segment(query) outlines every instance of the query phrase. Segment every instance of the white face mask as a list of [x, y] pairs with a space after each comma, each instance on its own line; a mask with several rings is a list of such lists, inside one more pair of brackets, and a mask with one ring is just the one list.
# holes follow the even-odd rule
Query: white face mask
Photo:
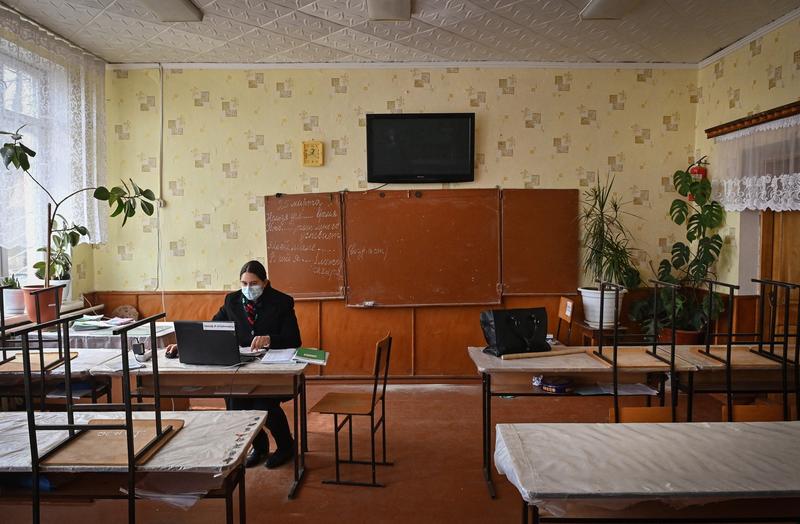
[[262, 295], [263, 291], [263, 287], [260, 285], [252, 285], [250, 286], [242, 286], [241, 290], [246, 299], [250, 301], [254, 301], [258, 299]]

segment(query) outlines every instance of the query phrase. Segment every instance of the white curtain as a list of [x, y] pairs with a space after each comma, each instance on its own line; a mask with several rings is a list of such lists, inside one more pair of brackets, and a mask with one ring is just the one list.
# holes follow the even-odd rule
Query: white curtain
[[[13, 131], [22, 126], [23, 142], [38, 153], [31, 161], [31, 173], [58, 201], [78, 189], [105, 184], [104, 62], [58, 38], [0, 5], [0, 130]], [[16, 170], [7, 171], [0, 163], [0, 246], [7, 249], [22, 248], [30, 254], [46, 243], [46, 208], [49, 198], [26, 174]], [[95, 244], [106, 239], [106, 213], [92, 197], [92, 190], [75, 195], [58, 209], [68, 221], [88, 227], [91, 237], [81, 239]], [[29, 258], [25, 265], [30, 266], [33, 261]], [[11, 267], [14, 272], [25, 268]]]
[[713, 183], [716, 197], [725, 208], [730, 211], [757, 210], [789, 211], [800, 210], [800, 115], [795, 115], [724, 135], [716, 138], [716, 175]]

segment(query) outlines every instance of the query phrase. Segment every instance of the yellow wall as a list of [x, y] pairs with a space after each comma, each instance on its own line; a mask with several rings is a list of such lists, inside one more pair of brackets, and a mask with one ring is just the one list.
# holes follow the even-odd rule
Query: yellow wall
[[[165, 277], [161, 287], [171, 290], [226, 289], [235, 285], [239, 266], [248, 258], [265, 259], [264, 194], [366, 189], [364, 115], [368, 112], [476, 112], [477, 181], [458, 187], [505, 187], [586, 188], [598, 174], [615, 173], [618, 194], [631, 203], [628, 221], [643, 264], [657, 263], [684, 232], [669, 221], [668, 208], [673, 197], [670, 174], [694, 160], [696, 151], [711, 155], [713, 177], [713, 152], [701, 129], [790, 101], [799, 94], [798, 21], [794, 21], [705, 69], [476, 69], [172, 70], [165, 71], [165, 144], [163, 196], [167, 203], [160, 215]], [[158, 69], [109, 71], [107, 75], [108, 182], [132, 176], [141, 186], [157, 188], [160, 89]], [[157, 284], [157, 220], [138, 216], [123, 229], [112, 221], [109, 242], [80, 257], [85, 277], [77, 283], [78, 290], [152, 290]], [[325, 167], [302, 168], [300, 154], [302, 141], [314, 138], [326, 142]], [[735, 275], [737, 216], [733, 216], [723, 232], [730, 246], [721, 275]]]
[[[696, 113], [695, 140], [698, 155], [709, 155], [709, 177], [723, 175], [714, 170], [714, 141], [706, 139], [704, 129], [795, 101], [800, 99], [800, 19], [796, 19], [742, 47], [719, 60], [701, 69], [698, 73], [698, 86], [699, 102]], [[738, 240], [739, 212], [727, 214], [723, 236], [727, 243], [718, 270], [721, 281], [738, 282]]]

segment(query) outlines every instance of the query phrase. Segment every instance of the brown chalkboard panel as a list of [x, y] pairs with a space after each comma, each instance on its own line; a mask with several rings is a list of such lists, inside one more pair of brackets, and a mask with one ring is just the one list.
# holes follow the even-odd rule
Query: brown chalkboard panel
[[347, 274], [347, 305], [368, 306], [371, 301], [376, 306], [476, 304], [500, 304], [500, 226], [499, 191], [495, 189], [460, 189], [456, 190], [415, 190], [344, 193], [344, 227], [346, 243], [345, 262]]
[[502, 267], [504, 295], [520, 295], [560, 293], [575, 294], [578, 284], [579, 254], [579, 191], [575, 189], [504, 189], [502, 193]]
[[342, 237], [342, 208], [340, 193], [316, 193], [309, 194], [265, 196], [266, 233], [267, 237], [267, 262], [270, 280], [274, 282], [277, 288], [297, 298], [344, 298], [343, 250]]

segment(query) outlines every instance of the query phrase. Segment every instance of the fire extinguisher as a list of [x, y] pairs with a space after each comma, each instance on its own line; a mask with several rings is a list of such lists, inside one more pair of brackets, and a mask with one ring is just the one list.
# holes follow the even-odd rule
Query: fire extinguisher
[[[689, 169], [689, 173], [694, 181], [697, 182], [703, 179], [707, 178], [708, 170], [705, 166], [709, 164], [708, 163], [705, 156], [700, 159]], [[694, 197], [690, 192], [688, 195], [688, 201], [694, 201]]]

